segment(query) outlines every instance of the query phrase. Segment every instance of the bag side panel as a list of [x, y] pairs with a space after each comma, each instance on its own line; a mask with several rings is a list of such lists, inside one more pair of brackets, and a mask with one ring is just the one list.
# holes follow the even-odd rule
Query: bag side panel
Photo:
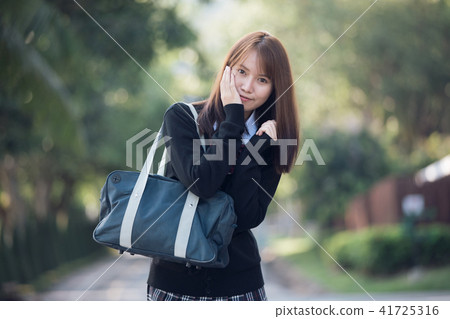
[[120, 229], [124, 214], [128, 203], [129, 197], [134, 187], [139, 173], [135, 172], [119, 171], [114, 171], [109, 175], [105, 184], [102, 189], [101, 196], [101, 211], [100, 215], [101, 220], [95, 229], [93, 236], [96, 241], [111, 247], [120, 247], [119, 244]]
[[160, 179], [149, 177], [145, 191], [144, 190], [143, 198], [138, 209], [133, 227], [132, 240], [134, 249], [140, 249], [159, 253], [162, 255], [173, 255], [175, 240], [181, 212], [183, 208], [187, 195], [187, 191], [181, 183], [175, 182], [171, 182]]
[[187, 252], [187, 257], [191, 260], [193, 264], [203, 264], [203, 266], [218, 268], [225, 267], [228, 263], [228, 253], [227, 248], [231, 240], [235, 228], [236, 216], [234, 212], [234, 207], [230, 196], [222, 192], [218, 192], [215, 196], [206, 200], [200, 199], [196, 214], [194, 218], [192, 229], [197, 231], [191, 233], [189, 240]]

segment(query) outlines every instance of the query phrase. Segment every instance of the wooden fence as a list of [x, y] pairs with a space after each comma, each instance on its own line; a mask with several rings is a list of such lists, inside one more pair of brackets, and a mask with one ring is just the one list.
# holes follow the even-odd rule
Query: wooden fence
[[345, 214], [345, 225], [347, 229], [359, 229], [371, 226], [397, 223], [402, 221], [404, 217], [402, 206], [402, 201], [407, 195], [416, 194], [422, 195], [424, 199], [425, 215], [422, 222], [446, 223], [450, 225], [450, 174], [441, 178], [431, 182], [417, 183], [417, 176], [395, 177], [388, 177], [380, 181], [376, 184], [367, 192], [354, 198], [350, 203]]

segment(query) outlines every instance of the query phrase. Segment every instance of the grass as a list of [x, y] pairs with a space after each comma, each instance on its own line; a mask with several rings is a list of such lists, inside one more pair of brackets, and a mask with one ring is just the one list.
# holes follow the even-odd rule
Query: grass
[[429, 291], [450, 290], [450, 265], [437, 268], [417, 269], [389, 276], [377, 277], [346, 270], [355, 280], [355, 281], [338, 266], [330, 257], [326, 255], [323, 251], [307, 238], [285, 238], [272, 241], [270, 247], [279, 257], [282, 257], [290, 263], [296, 268], [300, 270], [303, 275], [320, 284], [326, 289], [332, 292], [347, 293], [358, 293], [363, 291], [356, 281], [366, 290], [370, 292]]

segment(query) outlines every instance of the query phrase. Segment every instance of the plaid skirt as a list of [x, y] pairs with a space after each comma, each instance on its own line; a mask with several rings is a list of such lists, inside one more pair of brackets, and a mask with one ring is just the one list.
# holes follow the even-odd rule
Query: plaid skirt
[[262, 287], [257, 290], [238, 295], [233, 296], [213, 297], [198, 297], [186, 295], [177, 294], [161, 290], [148, 285], [147, 288], [147, 301], [267, 301], [267, 299], [264, 287]]

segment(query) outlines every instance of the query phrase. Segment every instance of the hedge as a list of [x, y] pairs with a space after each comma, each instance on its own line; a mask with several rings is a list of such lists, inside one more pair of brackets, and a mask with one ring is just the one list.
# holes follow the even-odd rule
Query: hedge
[[442, 225], [430, 225], [417, 227], [413, 232], [409, 232], [401, 225], [388, 225], [390, 226], [375, 227], [356, 232], [348, 231], [338, 233], [325, 240], [324, 247], [330, 255], [334, 257], [341, 266], [348, 269], [352, 269], [366, 273], [379, 275], [386, 274], [390, 274], [419, 265], [424, 266], [435, 266], [450, 263], [450, 227]]

